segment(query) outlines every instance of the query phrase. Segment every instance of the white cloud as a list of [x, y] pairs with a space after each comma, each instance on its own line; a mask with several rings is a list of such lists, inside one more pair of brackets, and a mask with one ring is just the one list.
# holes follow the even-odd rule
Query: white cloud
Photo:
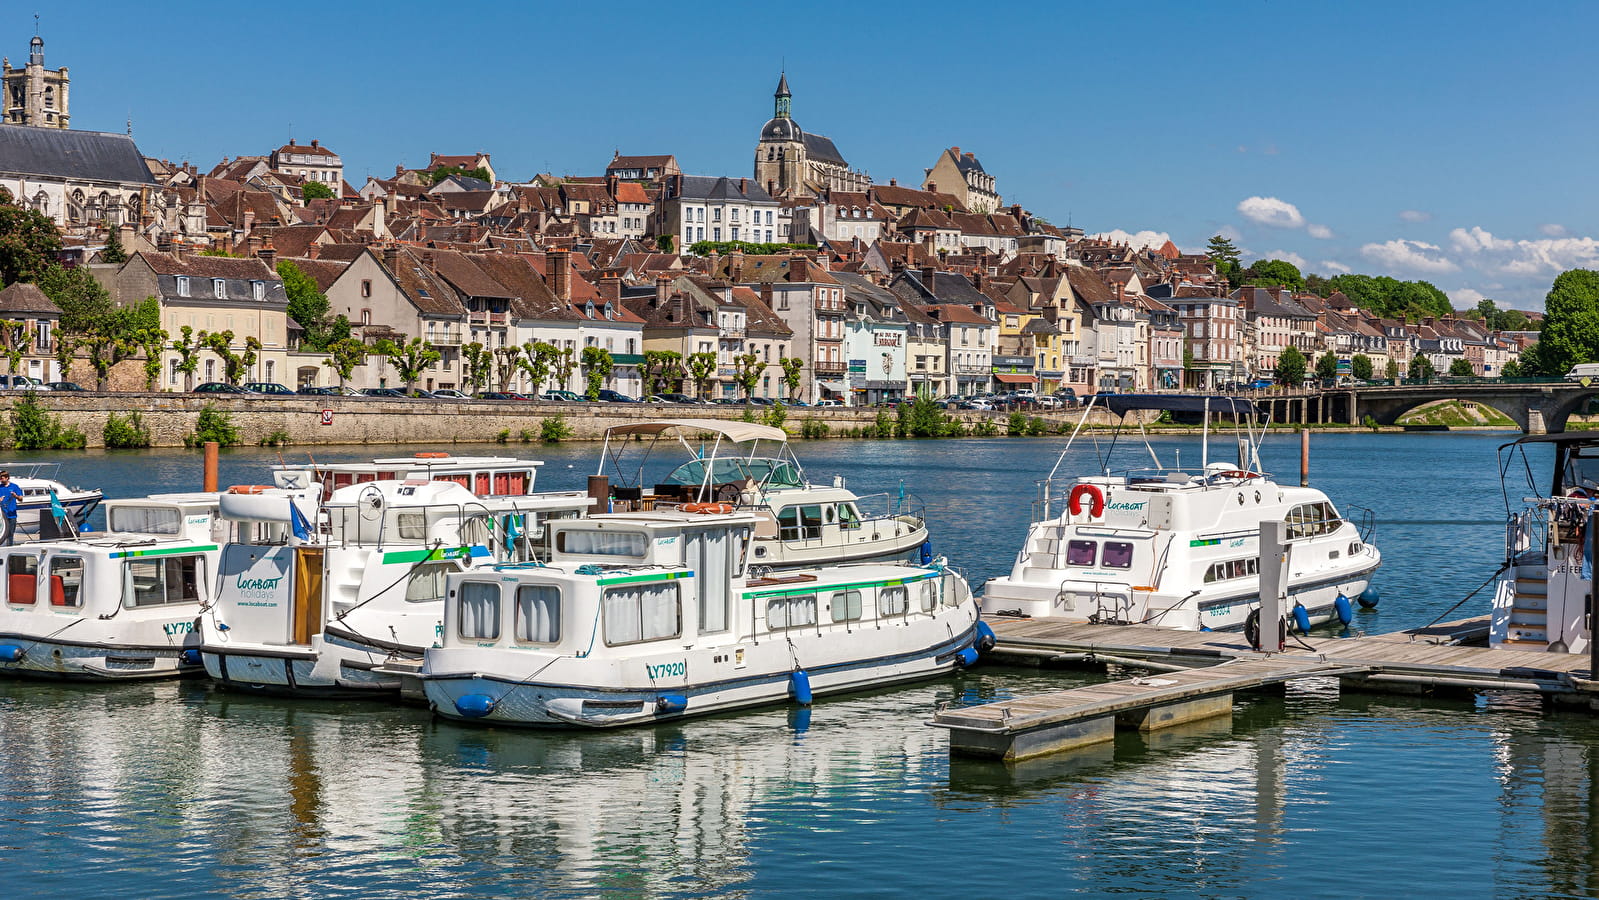
[[1307, 232], [1310, 237], [1318, 239], [1330, 239], [1334, 237], [1333, 231], [1328, 226], [1317, 224], [1311, 224], [1307, 226]]
[[1130, 233], [1119, 228], [1096, 235], [1101, 238], [1116, 243], [1126, 243], [1136, 249], [1151, 248], [1158, 249], [1171, 239], [1168, 233], [1145, 230], [1134, 233]]
[[1567, 229], [1563, 225], [1556, 223], [1550, 223], [1539, 226], [1540, 232], [1549, 237], [1565, 237], [1568, 233]]
[[1472, 288], [1460, 288], [1446, 291], [1451, 300], [1456, 309], [1465, 309], [1474, 308], [1482, 299], [1487, 299], [1487, 295]]
[[1259, 224], [1280, 228], [1299, 228], [1304, 226], [1305, 221], [1297, 206], [1274, 197], [1252, 196], [1240, 202], [1236, 210], [1245, 217]]
[[1554, 237], [1531, 240], [1513, 240], [1497, 237], [1479, 225], [1470, 229], [1456, 228], [1450, 232], [1450, 242], [1457, 252], [1467, 255], [1472, 266], [1486, 272], [1522, 277], [1551, 276], [1572, 268], [1599, 266], [1599, 239], [1587, 237]]
[[1307, 261], [1300, 255], [1286, 250], [1279, 249], [1270, 252], [1264, 255], [1263, 259], [1275, 259], [1285, 261], [1291, 263], [1303, 273], [1307, 265]]
[[1369, 243], [1362, 246], [1360, 252], [1368, 259], [1387, 267], [1424, 273], [1439, 273], [1457, 271], [1459, 267], [1442, 254], [1442, 249], [1436, 245], [1418, 241], [1396, 239], [1381, 243]]
[[1318, 268], [1338, 274], [1347, 274], [1354, 271], [1348, 266], [1333, 260], [1323, 260], [1318, 263]]
[[1410, 223], [1422, 223], [1432, 220], [1432, 214], [1424, 211], [1409, 209], [1399, 211], [1398, 216], [1400, 220]]

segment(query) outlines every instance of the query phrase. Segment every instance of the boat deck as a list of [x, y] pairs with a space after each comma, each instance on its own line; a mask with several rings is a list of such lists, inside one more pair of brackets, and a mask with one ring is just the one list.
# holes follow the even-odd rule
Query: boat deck
[[1406, 631], [1352, 638], [1290, 637], [1283, 652], [1269, 653], [1250, 649], [1242, 634], [1180, 631], [1151, 626], [1073, 624], [1060, 619], [987, 618], [998, 640], [992, 658], [1095, 662], [1149, 667], [1160, 673], [972, 707], [940, 709], [930, 724], [950, 730], [952, 752], [1014, 760], [1080, 747], [1111, 739], [1117, 726], [1148, 731], [1231, 713], [1233, 694], [1311, 677], [1336, 677], [1347, 688], [1412, 693], [1436, 690], [1522, 690], [1592, 702], [1599, 694], [1587, 655], [1501, 650], [1463, 644], [1487, 636], [1487, 617], [1470, 618]]

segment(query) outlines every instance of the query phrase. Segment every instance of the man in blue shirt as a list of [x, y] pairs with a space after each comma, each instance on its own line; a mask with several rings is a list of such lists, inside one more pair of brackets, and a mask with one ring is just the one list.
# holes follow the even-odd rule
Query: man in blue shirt
[[25, 496], [21, 488], [11, 482], [9, 471], [0, 470], [0, 513], [4, 519], [4, 528], [3, 537], [0, 537], [0, 545], [13, 546], [18, 514], [18, 501]]

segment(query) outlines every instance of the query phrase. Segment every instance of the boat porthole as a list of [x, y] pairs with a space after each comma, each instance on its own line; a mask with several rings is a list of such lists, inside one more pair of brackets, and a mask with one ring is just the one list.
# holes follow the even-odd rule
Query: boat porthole
[[1245, 499], [1244, 494], [1240, 492], [1237, 496], [1237, 503], [1241, 506], [1245, 503]]
[[1256, 491], [1254, 495], [1254, 500], [1258, 505], [1261, 501], [1261, 495], [1259, 491]]
[[764, 557], [767, 551], [765, 547], [756, 547], [755, 553], [757, 557]]
[[63, 655], [61, 650], [58, 648], [52, 649], [52, 656], [57, 659], [61, 659]]

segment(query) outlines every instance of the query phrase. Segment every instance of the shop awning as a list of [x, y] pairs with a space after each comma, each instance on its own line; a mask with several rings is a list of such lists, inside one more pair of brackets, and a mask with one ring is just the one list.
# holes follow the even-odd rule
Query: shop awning
[[1038, 381], [1035, 376], [1031, 375], [1003, 373], [995, 373], [994, 378], [1003, 383], [1012, 384], [1034, 384]]

